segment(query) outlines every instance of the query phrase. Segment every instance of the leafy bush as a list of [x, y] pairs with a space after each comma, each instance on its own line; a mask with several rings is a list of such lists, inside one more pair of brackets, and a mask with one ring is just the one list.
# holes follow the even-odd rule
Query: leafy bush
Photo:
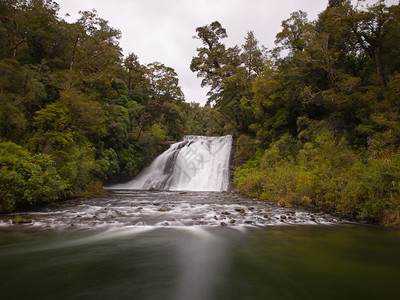
[[57, 173], [53, 162], [48, 155], [43, 154], [31, 155], [28, 151], [12, 142], [4, 142], [0, 144], [0, 212], [9, 212], [18, 207], [25, 207], [50, 202], [58, 199], [68, 187]]
[[[285, 136], [265, 150], [263, 155], [259, 155], [236, 170], [234, 181], [240, 191], [249, 196], [278, 202], [279, 204], [289, 206], [293, 204], [307, 205], [312, 204], [326, 211], [334, 212], [342, 216], [375, 222], [400, 225], [400, 150], [385, 158], [379, 157], [358, 155], [348, 147], [344, 139], [338, 139], [325, 129], [320, 129], [313, 141], [304, 143], [294, 159], [291, 153], [295, 153], [298, 144], [292, 142]], [[278, 147], [283, 144], [290, 148]]]

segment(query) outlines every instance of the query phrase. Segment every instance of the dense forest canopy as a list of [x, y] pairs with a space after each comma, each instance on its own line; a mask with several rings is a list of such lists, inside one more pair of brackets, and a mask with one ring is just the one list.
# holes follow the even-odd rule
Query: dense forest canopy
[[[178, 140], [189, 131], [187, 123], [191, 110], [199, 110], [198, 105], [185, 103], [176, 72], [158, 61], [144, 66], [134, 53], [124, 58], [118, 43], [122, 32], [112, 27], [93, 10], [80, 12], [80, 19], [71, 25], [58, 16], [58, 5], [52, 0], [1, 0], [0, 5], [0, 152], [0, 212], [6, 212], [21, 207], [54, 201], [98, 188], [100, 181], [129, 179], [150, 162], [163, 148], [162, 142], [168, 140]], [[191, 115], [194, 124], [198, 119], [195, 115]]]
[[281, 30], [276, 36], [276, 48], [268, 49], [259, 44], [255, 32], [249, 31], [241, 46], [228, 47], [223, 43], [229, 32], [217, 21], [197, 28], [194, 34], [200, 45], [189, 67], [202, 79], [202, 86], [209, 88], [207, 106], [201, 107], [195, 103], [186, 103], [175, 70], [159, 62], [143, 65], [133, 52], [124, 58], [118, 43], [122, 33], [92, 11], [80, 12], [80, 18], [72, 25], [58, 16], [58, 5], [52, 0], [0, 0], [0, 211], [4, 212], [78, 195], [102, 186], [98, 182], [122, 180], [132, 177], [162, 150], [164, 141], [180, 139], [184, 134], [220, 135], [233, 134], [235, 138], [235, 183], [240, 191], [251, 196], [276, 201], [281, 205], [289, 206], [294, 204], [311, 205], [346, 216], [389, 224], [400, 224], [400, 127], [399, 123], [400, 93], [400, 5], [387, 6], [383, 0], [365, 7], [347, 0], [329, 0], [326, 9], [314, 20], [308, 20], [306, 11], [293, 12], [282, 24]]
[[227, 30], [217, 21], [196, 29], [197, 37], [202, 43], [197, 56], [192, 59], [191, 68], [202, 79], [202, 85], [210, 88], [208, 104], [213, 106], [213, 111], [221, 132], [231, 132], [237, 136], [234, 163], [238, 168], [235, 173], [235, 183], [240, 191], [250, 196], [277, 201], [280, 205], [289, 206], [294, 204], [311, 205], [346, 216], [367, 220], [400, 225], [400, 126], [399, 119], [400, 97], [400, 10], [399, 5], [387, 6], [383, 0], [365, 7], [346, 0], [331, 0], [315, 21], [308, 20], [306, 11], [293, 12], [288, 19], [282, 21], [282, 29], [276, 36], [276, 48], [268, 50], [259, 45], [254, 33], [249, 31], [242, 46], [228, 47], [223, 43], [228, 34]]

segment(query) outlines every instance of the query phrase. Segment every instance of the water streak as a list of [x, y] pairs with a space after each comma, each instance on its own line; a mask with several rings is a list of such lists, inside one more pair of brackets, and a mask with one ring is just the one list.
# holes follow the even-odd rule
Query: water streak
[[171, 145], [170, 148], [159, 156], [133, 180], [123, 184], [118, 184], [108, 188], [112, 189], [158, 190], [183, 191], [225, 191], [229, 189], [229, 164], [232, 142], [232, 135], [218, 137], [186, 136], [183, 141]]

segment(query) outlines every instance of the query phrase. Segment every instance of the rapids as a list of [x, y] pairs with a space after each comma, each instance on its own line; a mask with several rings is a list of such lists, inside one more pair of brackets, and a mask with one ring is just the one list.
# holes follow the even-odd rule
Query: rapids
[[0, 215], [0, 278], [2, 299], [141, 299], [145, 300], [294, 299], [394, 299], [398, 293], [400, 232], [383, 228], [351, 223], [321, 212], [311, 212], [299, 207], [285, 208], [273, 203], [249, 199], [229, 190], [229, 160], [232, 142], [232, 136], [208, 138], [188, 135], [182, 142], [174, 144], [137, 177], [130, 182], [111, 187], [108, 195], [89, 199], [74, 199], [31, 211]]

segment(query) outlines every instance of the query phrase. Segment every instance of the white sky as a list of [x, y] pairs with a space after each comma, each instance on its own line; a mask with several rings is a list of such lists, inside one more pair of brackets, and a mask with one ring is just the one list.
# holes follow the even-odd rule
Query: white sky
[[[201, 78], [197, 78], [196, 73], [190, 72], [190, 64], [192, 57], [197, 55], [196, 48], [202, 47], [201, 41], [193, 38], [196, 28], [210, 23], [217, 20], [227, 30], [228, 38], [223, 40], [228, 47], [243, 44], [248, 31], [253, 30], [260, 46], [264, 45], [270, 49], [274, 47], [275, 36], [281, 29], [281, 22], [290, 17], [290, 13], [299, 10], [307, 12], [309, 20], [314, 20], [320, 12], [326, 8], [328, 0], [112, 0], [55, 0], [60, 6], [60, 16], [73, 23], [79, 16], [78, 12], [96, 9], [98, 16], [110, 22], [110, 26], [121, 30], [122, 36], [119, 42], [125, 56], [132, 52], [138, 55], [140, 63], [145, 64], [157, 61], [175, 69], [178, 74], [180, 85], [185, 95], [186, 102], [198, 102], [204, 105], [207, 99], [206, 95], [208, 88], [200, 88]], [[397, 4], [399, 0], [386, 0], [387, 5]], [[367, 3], [375, 3], [375, 0], [368, 0]], [[64, 17], [67, 12], [70, 17]]]

